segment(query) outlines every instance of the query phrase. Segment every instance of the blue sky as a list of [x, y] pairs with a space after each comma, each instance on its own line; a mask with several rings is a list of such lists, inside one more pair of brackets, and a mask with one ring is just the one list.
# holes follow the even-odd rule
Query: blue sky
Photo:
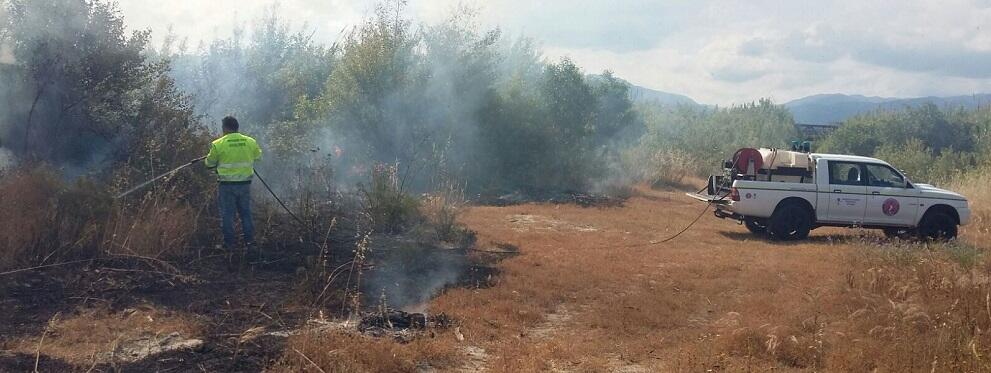
[[[644, 1], [622, 0], [599, 1], [453, 0], [409, 0], [408, 11], [417, 21], [431, 23], [445, 19], [459, 4], [476, 8], [485, 27], [500, 27], [507, 35], [525, 35], [538, 40], [548, 60], [568, 56], [590, 73], [608, 69], [633, 82], [654, 89], [684, 94], [704, 103], [726, 105], [768, 96], [779, 102], [819, 93], [841, 93], [903, 97], [934, 95], [964, 95], [991, 91], [991, 0], [815, 1]], [[177, 35], [189, 37], [192, 42], [227, 36], [235, 22], [258, 18], [273, 2], [269, 0], [118, 0], [130, 28], [150, 29], [159, 36], [171, 25]], [[279, 12], [313, 29], [318, 40], [331, 43], [346, 26], [355, 24], [370, 14], [376, 2], [371, 0], [279, 0]]]

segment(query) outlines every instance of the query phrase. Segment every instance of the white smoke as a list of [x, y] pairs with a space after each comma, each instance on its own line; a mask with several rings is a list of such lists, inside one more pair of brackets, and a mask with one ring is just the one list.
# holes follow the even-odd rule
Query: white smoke
[[16, 164], [16, 160], [12, 152], [5, 148], [0, 148], [0, 173], [10, 168], [13, 168]]
[[6, 26], [7, 26], [9, 18], [6, 1], [0, 0], [0, 64], [14, 64], [16, 63], [10, 43]]
[[10, 47], [8, 45], [5, 41], [0, 41], [0, 64], [15, 64], [16, 61]]

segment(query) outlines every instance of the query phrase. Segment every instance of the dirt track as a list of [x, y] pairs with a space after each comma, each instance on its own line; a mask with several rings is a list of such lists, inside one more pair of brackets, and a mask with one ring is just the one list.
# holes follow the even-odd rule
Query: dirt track
[[822, 229], [814, 231], [810, 240], [799, 243], [773, 243], [753, 236], [743, 227], [707, 214], [692, 229], [670, 243], [625, 247], [659, 241], [677, 232], [698, 215], [704, 205], [689, 199], [678, 191], [652, 191], [643, 189], [620, 208], [584, 208], [572, 205], [530, 204], [506, 207], [474, 207], [463, 220], [479, 233], [480, 241], [505, 242], [519, 246], [522, 255], [504, 261], [499, 284], [491, 289], [450, 291], [433, 302], [433, 309], [460, 316], [466, 324], [462, 329], [475, 352], [484, 352], [484, 366], [494, 371], [547, 370], [592, 370], [637, 371], [718, 369], [727, 363], [742, 369], [744, 364], [716, 350], [720, 337], [745, 325], [774, 325], [792, 321], [797, 310], [809, 310], [842, 281], [850, 247], [842, 242], [857, 232], [843, 229]]

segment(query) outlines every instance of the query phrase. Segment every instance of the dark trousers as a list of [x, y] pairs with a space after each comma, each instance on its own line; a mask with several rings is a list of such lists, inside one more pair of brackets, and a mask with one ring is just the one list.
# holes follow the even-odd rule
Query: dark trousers
[[254, 244], [254, 229], [251, 211], [250, 184], [227, 184], [221, 183], [219, 186], [219, 204], [222, 221], [222, 227], [224, 246], [226, 248], [233, 248], [235, 244], [234, 222], [235, 214], [239, 215], [245, 244]]

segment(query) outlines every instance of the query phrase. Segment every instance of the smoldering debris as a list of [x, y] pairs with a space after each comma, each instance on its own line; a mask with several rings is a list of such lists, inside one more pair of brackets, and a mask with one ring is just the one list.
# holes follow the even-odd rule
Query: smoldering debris
[[425, 331], [436, 329], [447, 329], [455, 324], [455, 320], [443, 313], [428, 315], [421, 313], [412, 313], [388, 308], [379, 311], [362, 314], [356, 330], [366, 335], [374, 337], [389, 337], [403, 343], [410, 342]]

